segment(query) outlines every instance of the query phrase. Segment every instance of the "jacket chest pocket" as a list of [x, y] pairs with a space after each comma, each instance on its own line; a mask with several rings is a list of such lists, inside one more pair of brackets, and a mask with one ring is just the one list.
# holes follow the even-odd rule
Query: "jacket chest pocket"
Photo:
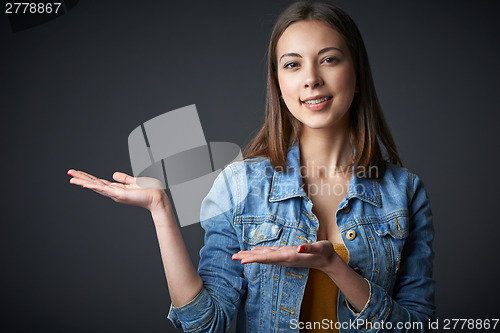
[[379, 252], [379, 258], [381, 266], [385, 266], [387, 270], [390, 274], [395, 276], [399, 268], [401, 260], [401, 255], [406, 238], [409, 232], [409, 220], [407, 216], [396, 216], [383, 222], [373, 223], [372, 226], [378, 239], [380, 240], [379, 244], [381, 245]]
[[[252, 247], [259, 246], [280, 246], [279, 242], [283, 227], [281, 224], [266, 221], [264, 222], [243, 222], [242, 239], [247, 246], [246, 250], [251, 250]], [[249, 281], [255, 281], [263, 275], [269, 269], [270, 265], [256, 263], [244, 264], [244, 274]]]

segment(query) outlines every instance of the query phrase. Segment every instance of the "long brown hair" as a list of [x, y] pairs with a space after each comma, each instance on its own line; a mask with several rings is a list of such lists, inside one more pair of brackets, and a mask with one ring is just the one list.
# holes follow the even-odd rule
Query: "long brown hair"
[[[326, 23], [341, 34], [344, 38], [351, 52], [354, 62], [358, 92], [355, 95], [349, 110], [351, 140], [356, 150], [352, 166], [362, 167], [366, 171], [376, 166], [377, 173], [364, 174], [369, 178], [382, 178], [387, 162], [402, 166], [400, 157], [384, 116], [376, 94], [368, 58], [364, 43], [358, 28], [352, 19], [343, 11], [339, 8], [326, 3], [301, 1], [292, 4], [279, 16], [272, 32], [268, 47], [267, 60], [268, 65], [267, 74], [266, 116], [264, 124], [257, 134], [248, 144], [244, 150], [243, 155], [245, 159], [262, 156], [270, 158], [271, 165], [276, 169], [281, 169], [286, 167], [287, 152], [298, 140], [301, 124], [289, 111], [284, 102], [280, 97], [280, 89], [277, 80], [277, 63], [276, 47], [279, 39], [285, 30], [293, 23], [305, 20], [315, 20]], [[384, 160], [380, 144], [385, 147], [388, 156]]]

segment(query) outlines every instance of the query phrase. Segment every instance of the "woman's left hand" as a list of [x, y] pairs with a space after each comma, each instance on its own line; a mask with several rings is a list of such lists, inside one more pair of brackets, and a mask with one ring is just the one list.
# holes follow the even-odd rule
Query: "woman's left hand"
[[252, 263], [258, 263], [274, 265], [280, 265], [290, 267], [304, 267], [322, 270], [331, 265], [335, 258], [340, 258], [334, 250], [332, 243], [326, 240], [324, 240], [308, 244], [302, 244], [298, 246], [268, 247], [255, 246], [250, 251], [240, 251], [232, 256], [232, 260], [241, 260], [241, 264]]

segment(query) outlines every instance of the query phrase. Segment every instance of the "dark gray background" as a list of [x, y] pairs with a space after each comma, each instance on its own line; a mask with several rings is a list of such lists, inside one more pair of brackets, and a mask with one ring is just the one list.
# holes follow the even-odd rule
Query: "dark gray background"
[[[151, 218], [147, 210], [120, 205], [87, 190], [68, 185], [67, 169], [77, 168], [109, 179], [115, 170], [131, 172], [127, 143], [128, 135], [135, 127], [162, 113], [193, 103], [197, 106], [207, 141], [229, 141], [243, 146], [263, 122], [265, 87], [265, 52], [273, 21], [289, 1], [216, 2], [212, 1], [82, 1], [68, 13], [52, 21], [18, 33], [12, 33], [5, 13], [0, 15], [0, 95], [2, 147], [2, 216], [0, 236], [2, 304], [0, 325], [14, 332], [174, 332], [166, 316], [170, 302]], [[381, 103], [405, 165], [424, 179], [432, 204], [436, 234], [435, 243], [436, 301], [440, 318], [500, 318], [498, 303], [499, 296], [498, 239], [500, 228], [496, 208], [500, 186], [498, 175], [499, 73], [499, 1], [335, 1], [355, 19], [364, 37]], [[196, 262], [203, 234], [199, 224], [181, 230]]]

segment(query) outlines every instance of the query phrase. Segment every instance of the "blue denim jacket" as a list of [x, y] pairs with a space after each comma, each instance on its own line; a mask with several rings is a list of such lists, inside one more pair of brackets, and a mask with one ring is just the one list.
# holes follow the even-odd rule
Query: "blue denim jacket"
[[[269, 159], [259, 158], [232, 163], [217, 177], [212, 188], [202, 203], [201, 224], [205, 231], [205, 244], [201, 250], [198, 271], [203, 281], [203, 287], [200, 293], [186, 305], [177, 308], [171, 307], [168, 317], [177, 328], [182, 328], [187, 332], [224, 332], [229, 328], [232, 318], [237, 314], [237, 332], [298, 332], [299, 311], [308, 275], [308, 268], [279, 266], [254, 263], [242, 265], [239, 261], [232, 261], [232, 255], [241, 250], [248, 250], [255, 246], [284, 246], [315, 242], [317, 238], [318, 222], [312, 211], [312, 203], [303, 190], [300, 172], [299, 146], [295, 144], [287, 155], [289, 170], [278, 172], [271, 168]], [[430, 204], [422, 181], [409, 170], [388, 165], [381, 181], [358, 177], [352, 173], [348, 190], [336, 211], [337, 224], [349, 255], [349, 265], [370, 283], [369, 301], [359, 313], [355, 312], [340, 291], [336, 302], [341, 332], [426, 331], [428, 320], [434, 318], [434, 281], [432, 277], [432, 241], [434, 236]], [[405, 329], [410, 322], [422, 322], [422, 329]]]

